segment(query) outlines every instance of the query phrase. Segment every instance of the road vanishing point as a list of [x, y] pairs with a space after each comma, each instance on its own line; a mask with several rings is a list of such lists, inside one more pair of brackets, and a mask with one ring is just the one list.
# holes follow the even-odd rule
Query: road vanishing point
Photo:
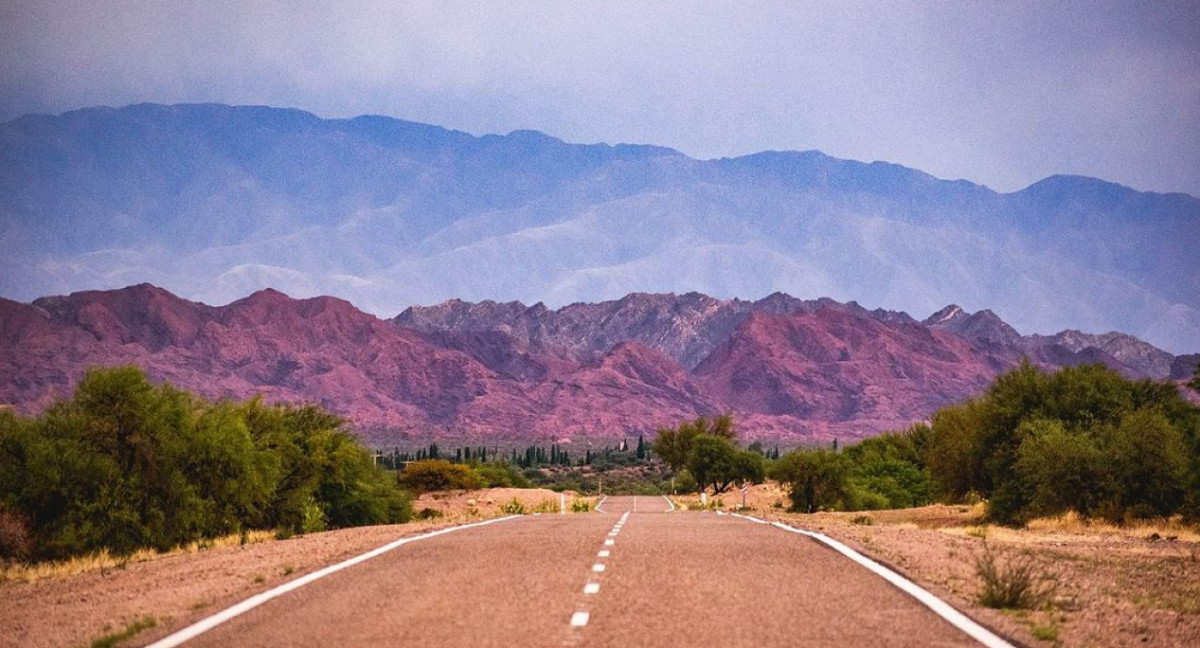
[[271, 590], [151, 644], [151, 648], [316, 646], [345, 648], [374, 646], [503, 647], [841, 647], [1008, 647], [1007, 643], [930, 596], [883, 567], [858, 560], [817, 537], [749, 517], [674, 510], [665, 497], [607, 497], [599, 511], [588, 514], [518, 516], [458, 527], [405, 539]]

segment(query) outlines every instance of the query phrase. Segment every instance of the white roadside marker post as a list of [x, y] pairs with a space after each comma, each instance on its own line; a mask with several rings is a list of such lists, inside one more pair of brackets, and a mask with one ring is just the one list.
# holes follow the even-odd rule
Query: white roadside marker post
[[565, 493], [560, 493], [560, 515], [565, 515]]

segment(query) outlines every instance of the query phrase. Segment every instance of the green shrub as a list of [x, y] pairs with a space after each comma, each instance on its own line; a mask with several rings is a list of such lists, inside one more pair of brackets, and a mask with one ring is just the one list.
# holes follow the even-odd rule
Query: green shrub
[[531, 488], [531, 482], [511, 464], [506, 462], [490, 462], [486, 463], [474, 463], [470, 465], [480, 478], [483, 488]]
[[585, 513], [591, 511], [591, 504], [589, 501], [580, 499], [574, 499], [571, 503], [571, 511], [574, 513]]
[[299, 529], [301, 533], [316, 533], [326, 530], [326, 522], [325, 513], [315, 500], [309, 500], [305, 505], [303, 509], [304, 515]]
[[407, 465], [398, 477], [400, 485], [415, 492], [454, 490], [470, 490], [482, 488], [485, 482], [476, 471], [464, 464], [454, 464], [448, 461], [439, 459], [430, 459], [413, 462]]
[[514, 497], [508, 502], [500, 505], [501, 512], [510, 515], [521, 515], [526, 513], [526, 507], [520, 500]]
[[425, 520], [442, 518], [445, 515], [439, 510], [427, 507], [421, 509], [417, 515], [417, 519]]
[[845, 455], [826, 449], [798, 449], [784, 455], [772, 465], [771, 477], [787, 485], [792, 503], [790, 510], [810, 513], [822, 509], [831, 509], [843, 506], [848, 494], [849, 478], [852, 465]]

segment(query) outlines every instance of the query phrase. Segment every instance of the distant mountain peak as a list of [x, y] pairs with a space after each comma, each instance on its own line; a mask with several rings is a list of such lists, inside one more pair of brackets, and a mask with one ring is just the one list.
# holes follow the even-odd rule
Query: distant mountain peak
[[959, 318], [967, 316], [961, 307], [955, 304], [951, 304], [944, 307], [925, 320], [924, 323], [928, 325], [945, 324]]

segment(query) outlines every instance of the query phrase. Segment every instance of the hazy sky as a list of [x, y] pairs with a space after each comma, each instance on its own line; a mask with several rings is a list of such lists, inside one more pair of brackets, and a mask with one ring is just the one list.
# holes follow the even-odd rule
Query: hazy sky
[[0, 4], [0, 122], [28, 112], [60, 112], [80, 107], [137, 103], [215, 102], [299, 107], [329, 118], [373, 113], [438, 124], [478, 134], [531, 128], [575, 142], [641, 142], [668, 145], [701, 159], [771, 149], [818, 149], [838, 157], [898, 162], [946, 178], [967, 178], [1007, 192], [1057, 172], [1097, 176], [1144, 190], [1200, 192], [1200, 2], [803, 2], [465, 3], [197, 0], [6, 0]]

